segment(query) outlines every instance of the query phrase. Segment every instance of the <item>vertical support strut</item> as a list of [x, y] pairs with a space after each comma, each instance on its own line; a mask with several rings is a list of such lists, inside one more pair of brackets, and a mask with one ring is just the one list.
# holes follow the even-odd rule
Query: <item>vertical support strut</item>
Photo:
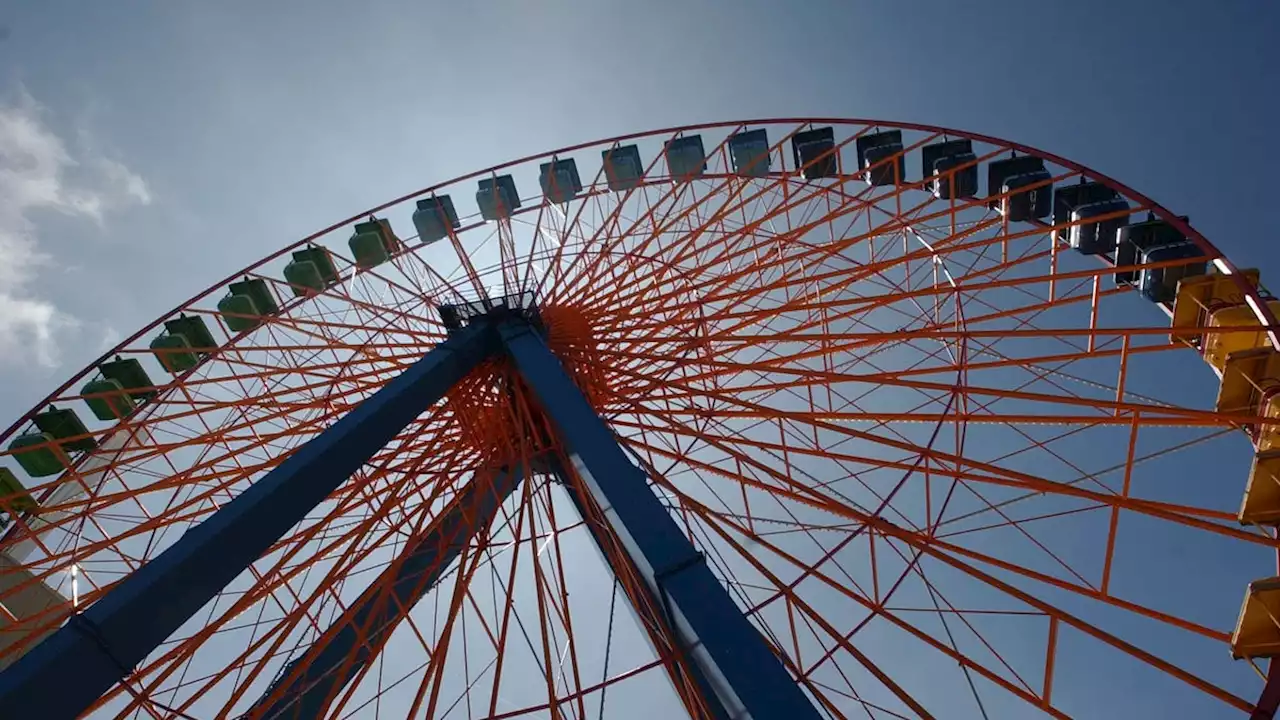
[[650, 588], [663, 601], [683, 649], [705, 676], [732, 718], [818, 719], [820, 715], [755, 627], [751, 624], [651, 490], [642, 471], [631, 463], [603, 421], [599, 418], [555, 357], [527, 323], [508, 321], [498, 327], [503, 344], [559, 434], [578, 473]]
[[518, 484], [522, 474], [518, 469], [480, 470], [424, 531], [413, 538], [396, 558], [305, 653], [286, 666], [278, 679], [249, 710], [248, 719], [284, 719], [307, 720], [326, 716], [327, 708], [346, 684], [371, 662], [409, 609], [427, 594], [474, 536], [489, 527], [501, 506]]
[[76, 717], [143, 660], [340, 485], [415, 418], [445, 395], [446, 391], [497, 348], [492, 330], [484, 323], [456, 333], [232, 500], [79, 614], [0, 675], [0, 707], [6, 717], [58, 720]]

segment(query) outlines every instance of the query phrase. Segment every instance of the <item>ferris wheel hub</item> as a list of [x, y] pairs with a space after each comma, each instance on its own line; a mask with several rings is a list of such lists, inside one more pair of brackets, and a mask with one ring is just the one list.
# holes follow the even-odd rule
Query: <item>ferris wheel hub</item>
[[479, 321], [495, 322], [510, 319], [521, 319], [542, 331], [543, 326], [535, 293], [531, 291], [524, 291], [493, 297], [486, 297], [469, 302], [442, 304], [438, 307], [438, 313], [444, 326], [451, 334]]

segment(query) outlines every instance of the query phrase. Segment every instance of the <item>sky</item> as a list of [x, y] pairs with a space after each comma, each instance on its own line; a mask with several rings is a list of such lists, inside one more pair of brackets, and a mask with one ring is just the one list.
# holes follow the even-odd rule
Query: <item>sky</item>
[[1280, 110], [1280, 5], [1262, 0], [1034, 3], [919, 0], [910, 3], [671, 0], [425, 3], [406, 0], [227, 2], [95, 2], [0, 0], [0, 414], [14, 418], [119, 338], [247, 264], [312, 231], [392, 197], [498, 162], [582, 141], [683, 123], [769, 117], [846, 117], [921, 122], [1007, 138], [1073, 159], [1120, 180], [1184, 215], [1241, 267], [1280, 268], [1280, 220], [1272, 209], [1280, 151], [1275, 131]]
[[895, 11], [875, 3], [711, 1], [484, 3], [199, 2], [99, 3], [0, 1], [0, 149], [4, 158], [0, 199], [0, 336], [0, 408], [13, 415], [125, 333], [281, 245], [377, 202], [490, 164], [572, 143], [634, 131], [709, 120], [814, 115], [916, 121], [961, 128], [1036, 145], [1116, 177], [1185, 214], [1240, 265], [1273, 265], [1279, 220], [1267, 209], [1280, 149], [1270, 133], [1280, 105], [1273, 88], [1280, 52], [1274, 43], [1280, 12], [1272, 2], [1084, 2], [1064, 4], [914, 2]]

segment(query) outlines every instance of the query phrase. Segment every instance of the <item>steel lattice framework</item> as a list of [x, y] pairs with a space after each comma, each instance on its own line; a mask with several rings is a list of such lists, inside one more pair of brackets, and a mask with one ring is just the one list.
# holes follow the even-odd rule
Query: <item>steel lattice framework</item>
[[1277, 563], [1268, 481], [1275, 312], [1255, 272], [1237, 269], [1185, 221], [1133, 190], [1060, 157], [989, 137], [911, 124], [790, 118], [675, 128], [564, 148], [450, 180], [338, 223], [250, 266], [162, 316], [68, 381], [6, 431], [0, 575], [0, 707], [24, 717], [646, 717], [1089, 717], [1163, 701], [1196, 716], [1227, 710], [1272, 717], [1280, 683], [1267, 683], [1269, 585], [1255, 582], [1233, 635], [1241, 592]]

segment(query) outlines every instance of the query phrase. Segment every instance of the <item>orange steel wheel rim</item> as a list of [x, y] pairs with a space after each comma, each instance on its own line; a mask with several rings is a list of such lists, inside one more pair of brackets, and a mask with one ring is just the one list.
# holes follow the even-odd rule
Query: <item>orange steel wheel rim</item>
[[[830, 717], [1104, 717], [1164, 710], [1186, 718], [1248, 714], [1262, 691], [1265, 661], [1231, 659], [1231, 634], [1247, 583], [1275, 573], [1277, 539], [1267, 529], [1236, 522], [1264, 409], [1215, 407], [1220, 378], [1196, 351], [1170, 337], [1169, 312], [1113, 280], [1118, 268], [1070, 248], [1071, 220], [1016, 219], [986, 183], [989, 164], [1016, 155], [1040, 157], [1054, 187], [1097, 181], [1125, 200], [1133, 220], [1164, 219], [1199, 249], [1198, 256], [1154, 261], [1168, 271], [1199, 263], [1220, 274], [1237, 270], [1191, 226], [1135, 191], [1061, 158], [993, 138], [924, 126], [838, 119], [781, 119], [668, 129], [565, 148], [448, 181], [338, 223], [249, 267], [158, 319], [59, 388], [0, 437], [6, 449], [48, 405], [76, 409], [98, 449], [68, 453], [63, 473], [33, 479], [2, 451], [40, 510], [13, 509], [18, 493], [2, 498], [12, 517], [0, 543], [0, 662], [8, 663], [288, 456], [446, 337], [438, 307], [528, 293], [536, 299], [549, 344], [815, 705]], [[466, 483], [517, 465], [533, 471], [421, 602], [407, 609], [386, 647], [329, 705], [330, 717], [697, 717], [701, 704], [680, 680], [679, 658], [625, 606], [639, 600], [637, 577], [614, 576], [544, 461], [561, 452], [531, 397], [502, 360], [486, 362], [404, 431], [95, 707], [94, 717], [237, 717], [268, 690], [289, 659], [299, 655]], [[115, 355], [140, 360], [156, 392], [120, 421], [95, 420], [79, 391]], [[921, 173], [921, 148], [956, 138], [971, 140], [979, 185], [974, 198], [937, 198]], [[216, 343], [176, 376], [164, 370], [148, 344], [179, 314], [203, 318]], [[281, 308], [247, 332], [232, 332], [217, 308], [230, 280], [261, 277]], [[372, 216], [388, 219], [402, 243], [384, 264], [358, 268], [347, 244], [353, 224]], [[327, 248], [338, 278], [320, 291], [294, 292], [282, 270], [306, 246]], [[411, 201], [449, 194], [459, 225], [430, 243], [413, 232]], [[825, 125], [833, 131], [830, 177], [807, 177], [792, 151], [795, 135]], [[511, 174], [521, 205], [487, 222], [473, 201], [477, 179]], [[858, 162], [858, 139], [901, 130], [902, 147], [873, 168], [890, 168], [888, 184], [869, 185]], [[749, 177], [729, 145], [731, 134], [764, 128], [770, 145], [768, 174]], [[677, 177], [662, 155], [664, 141], [698, 134], [706, 151], [706, 171]], [[1253, 310], [1255, 345], [1265, 346], [1275, 320], [1253, 274], [1226, 280]], [[582, 188], [540, 188], [540, 164], [574, 159]], [[636, 144], [643, 166], [624, 184], [601, 153]]]

